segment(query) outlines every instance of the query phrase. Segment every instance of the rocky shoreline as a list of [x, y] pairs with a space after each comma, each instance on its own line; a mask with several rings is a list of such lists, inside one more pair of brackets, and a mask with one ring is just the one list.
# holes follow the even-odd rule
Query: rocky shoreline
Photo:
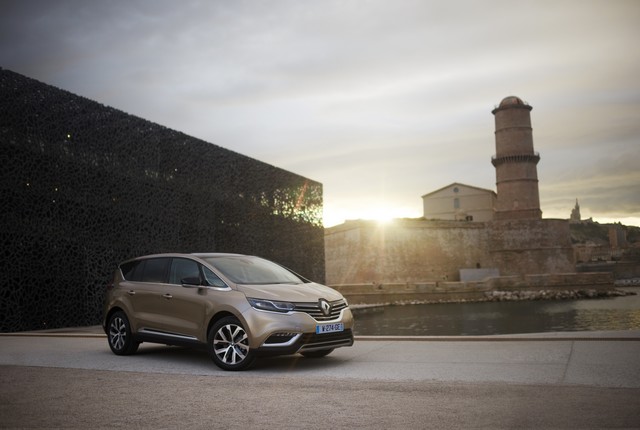
[[544, 300], [566, 300], [589, 299], [611, 297], [617, 297], [637, 294], [635, 292], [631, 292], [619, 290], [606, 290], [582, 289], [580, 290], [562, 290], [518, 291], [491, 291], [485, 293], [486, 301], [503, 301]]
[[429, 304], [458, 303], [491, 302], [518, 301], [564, 300], [599, 299], [597, 298], [620, 297], [638, 294], [632, 291], [613, 290], [580, 289], [578, 290], [543, 290], [533, 291], [529, 290], [517, 291], [491, 291], [485, 292], [484, 297], [472, 299], [447, 299], [385, 303], [352, 305], [349, 306], [356, 312], [365, 312], [374, 308], [378, 308], [383, 306], [398, 305]]
[[624, 279], [616, 280], [614, 283], [615, 286], [620, 287], [627, 287], [640, 286], [640, 278], [633, 278], [631, 279]]

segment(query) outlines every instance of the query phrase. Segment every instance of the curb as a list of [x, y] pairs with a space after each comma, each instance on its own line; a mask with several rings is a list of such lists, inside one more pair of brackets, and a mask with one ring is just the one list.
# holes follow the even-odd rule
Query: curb
[[[585, 335], [584, 332], [574, 335], [562, 333], [540, 334], [501, 335], [483, 336], [363, 336], [354, 336], [355, 341], [383, 341], [387, 342], [398, 341], [425, 342], [511, 342], [516, 341], [520, 342], [575, 341], [640, 341], [640, 333], [633, 331], [627, 336], [620, 336], [620, 332], [604, 335], [596, 332], [590, 335]], [[37, 337], [60, 338], [106, 338], [106, 334], [96, 333], [62, 332], [20, 332], [18, 333], [0, 333], [0, 337]]]

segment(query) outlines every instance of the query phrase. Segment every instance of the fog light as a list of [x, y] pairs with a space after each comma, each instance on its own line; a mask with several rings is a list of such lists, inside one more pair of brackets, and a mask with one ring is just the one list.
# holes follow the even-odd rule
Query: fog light
[[280, 333], [275, 333], [270, 336], [265, 342], [266, 345], [273, 344], [280, 344], [289, 342], [291, 340], [298, 335], [298, 333], [290, 332], [278, 332]]

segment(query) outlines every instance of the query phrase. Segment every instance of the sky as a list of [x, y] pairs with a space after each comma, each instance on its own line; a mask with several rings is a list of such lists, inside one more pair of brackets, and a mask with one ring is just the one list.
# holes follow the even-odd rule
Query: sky
[[504, 98], [514, 94], [530, 104], [535, 149], [542, 157], [537, 169], [543, 218], [568, 218], [578, 198], [583, 218], [640, 226], [640, 0], [437, 1], [423, 0], [208, 0], [111, 0], [0, 0], [0, 66], [322, 183], [324, 192], [324, 226], [329, 227], [351, 219], [411, 218], [422, 217], [422, 196], [454, 182], [495, 190], [495, 170], [490, 161], [495, 152], [493, 108]]

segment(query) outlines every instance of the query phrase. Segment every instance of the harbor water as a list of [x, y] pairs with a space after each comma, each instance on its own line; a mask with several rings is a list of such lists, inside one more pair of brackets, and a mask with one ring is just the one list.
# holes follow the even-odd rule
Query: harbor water
[[640, 329], [640, 288], [626, 287], [618, 289], [639, 294], [618, 297], [591, 299], [499, 302], [455, 303], [386, 306], [357, 311], [355, 315], [356, 322], [355, 335], [429, 336], [486, 335], [582, 331], [632, 330]]

